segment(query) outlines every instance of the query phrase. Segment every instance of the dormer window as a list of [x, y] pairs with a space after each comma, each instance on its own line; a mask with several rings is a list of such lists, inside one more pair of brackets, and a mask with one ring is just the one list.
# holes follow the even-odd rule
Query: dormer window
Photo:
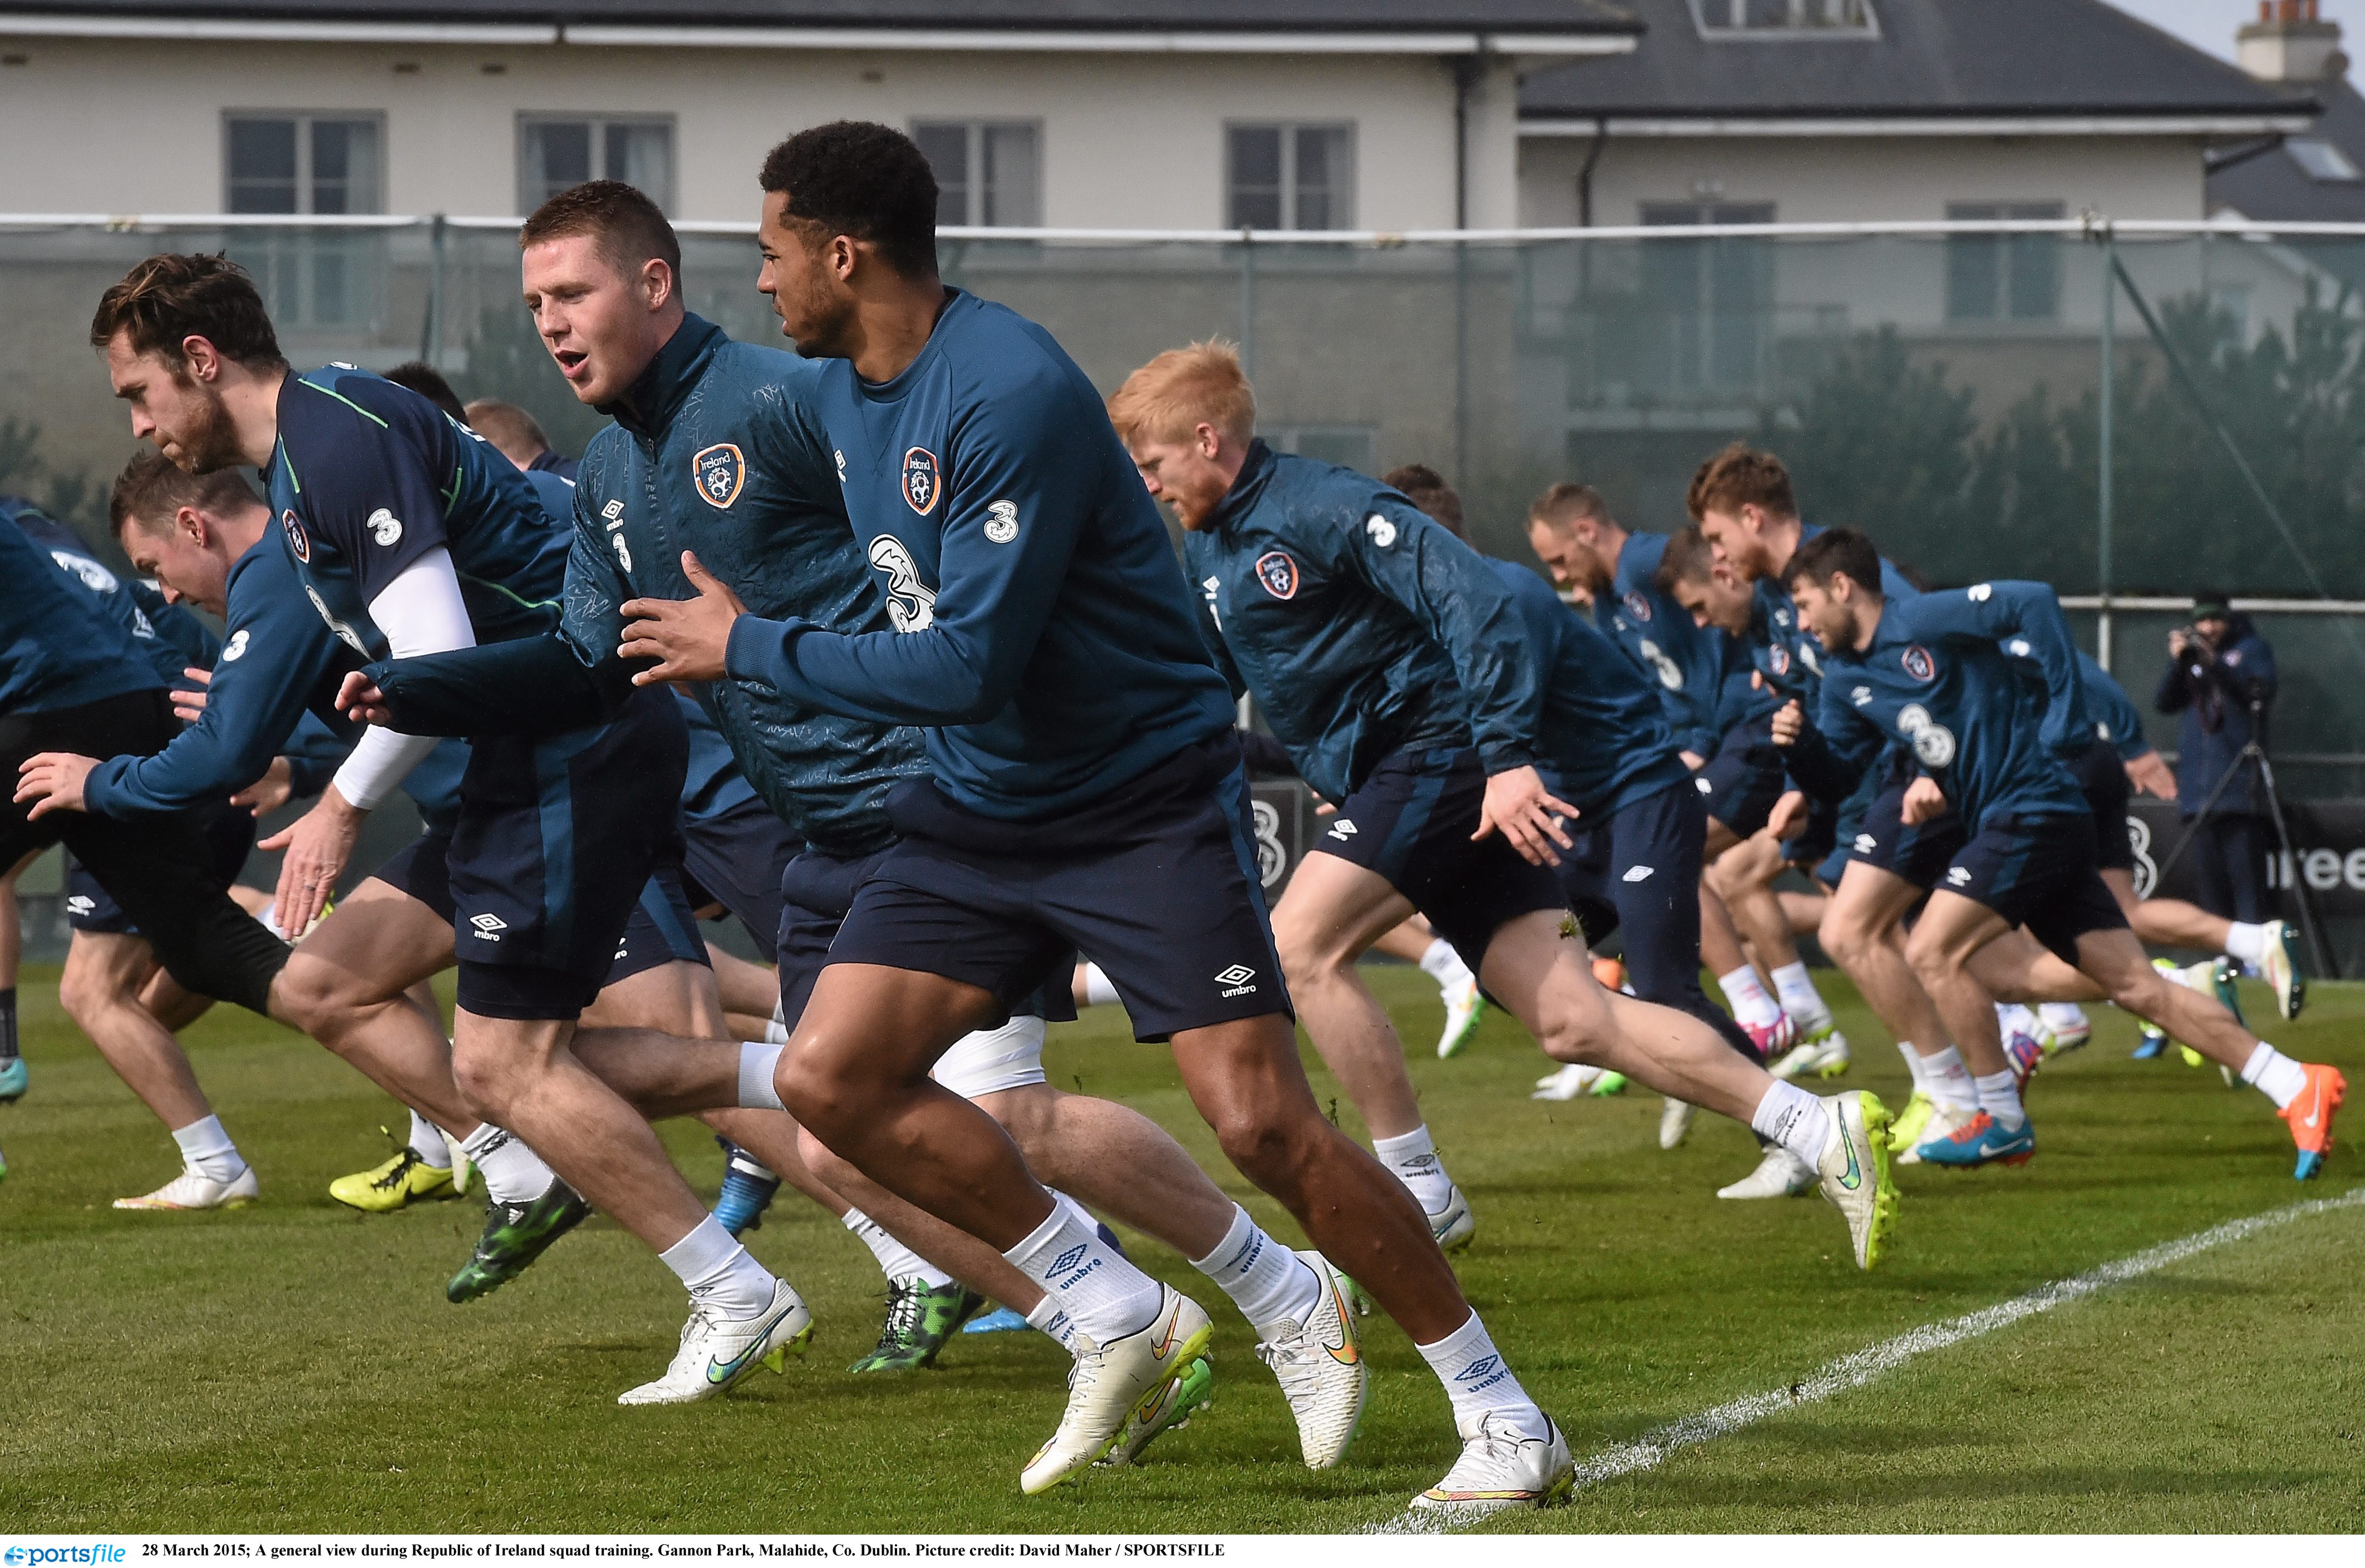
[[1689, 0], [1700, 36], [1709, 39], [1762, 39], [1841, 38], [1870, 39], [1879, 37], [1871, 0]]

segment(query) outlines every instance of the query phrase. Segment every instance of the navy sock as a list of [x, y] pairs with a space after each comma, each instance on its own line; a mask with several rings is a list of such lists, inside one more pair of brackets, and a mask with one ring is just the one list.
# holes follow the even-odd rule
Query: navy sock
[[17, 1024], [17, 993], [16, 986], [0, 988], [0, 1061], [14, 1059], [19, 1055]]

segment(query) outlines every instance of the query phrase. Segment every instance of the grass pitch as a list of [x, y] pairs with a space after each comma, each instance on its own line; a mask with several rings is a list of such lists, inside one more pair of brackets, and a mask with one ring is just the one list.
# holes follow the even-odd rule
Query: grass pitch
[[[621, 1229], [596, 1219], [512, 1286], [464, 1308], [440, 1294], [481, 1225], [472, 1202], [364, 1217], [327, 1199], [330, 1178], [378, 1161], [399, 1111], [308, 1041], [223, 1008], [188, 1034], [198, 1073], [263, 1182], [258, 1207], [204, 1216], [113, 1213], [107, 1204], [174, 1173], [173, 1146], [56, 1009], [52, 971], [23, 985], [32, 1094], [0, 1113], [0, 1327], [8, 1352], [0, 1417], [0, 1515], [11, 1531], [1350, 1531], [1390, 1518], [1454, 1457], [1445, 1400], [1400, 1332], [1367, 1319], [1373, 1399], [1351, 1462], [1323, 1475], [1302, 1470], [1285, 1408], [1239, 1317], [1176, 1254], [1129, 1234], [1133, 1255], [1206, 1303], [1216, 1318], [1217, 1404], [1134, 1468], [1026, 1500], [1016, 1473], [1059, 1411], [1064, 1358], [1034, 1334], [959, 1338], [936, 1372], [890, 1381], [840, 1371], [877, 1333], [880, 1286], [868, 1254], [833, 1221], [788, 1193], [750, 1245], [807, 1295], [820, 1326], [810, 1359], [704, 1406], [624, 1411], [612, 1400], [668, 1360], [683, 1316], [677, 1283]], [[1877, 1273], [1858, 1275], [1838, 1215], [1819, 1199], [1720, 1204], [1711, 1193], [1754, 1162], [1745, 1130], [1704, 1115], [1683, 1150], [1658, 1151], [1654, 1095], [1547, 1105], [1526, 1098], [1547, 1062], [1498, 1014], [1461, 1060], [1436, 1062], [1434, 991], [1414, 970], [1371, 971], [1405, 1030], [1432, 1127], [1480, 1222], [1459, 1274], [1526, 1383], [1565, 1427], [1578, 1457], [1729, 1399], [1788, 1383], [1837, 1355], [2219, 1223], [2359, 1185], [2360, 1103], [2323, 1181], [2294, 1184], [2289, 1137], [2262, 1098], [2175, 1062], [2131, 1062], [2132, 1023], [2102, 1009], [2091, 1046], [2046, 1068], [2031, 1094], [2041, 1151], [2030, 1167], [1958, 1174], [1909, 1169], [1896, 1250]], [[2365, 1207], [2315, 1216], [2185, 1261], [1579, 1494], [1573, 1506], [1497, 1527], [1560, 1530], [2357, 1530], [2365, 1528]], [[1054, 1081], [1130, 1102], [1161, 1122], [1279, 1235], [1295, 1228], [1228, 1171], [1174, 1081], [1164, 1048], [1133, 1044], [1115, 1009], [1053, 1032]], [[2339, 1063], [2365, 1092], [2365, 989], [2322, 985], [2304, 1021], [2268, 1031], [2288, 1052]], [[1843, 981], [1818, 975], [1858, 1051], [1844, 1085], [1904, 1099], [1904, 1068]], [[711, 1193], [720, 1159], [688, 1122], [666, 1129], [682, 1167]]]

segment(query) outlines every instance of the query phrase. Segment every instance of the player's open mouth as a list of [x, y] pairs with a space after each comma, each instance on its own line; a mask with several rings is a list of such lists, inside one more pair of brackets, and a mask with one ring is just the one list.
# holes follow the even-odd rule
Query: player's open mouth
[[578, 378], [577, 374], [588, 361], [588, 354], [580, 351], [558, 350], [554, 352], [554, 357], [564, 375], [571, 380]]

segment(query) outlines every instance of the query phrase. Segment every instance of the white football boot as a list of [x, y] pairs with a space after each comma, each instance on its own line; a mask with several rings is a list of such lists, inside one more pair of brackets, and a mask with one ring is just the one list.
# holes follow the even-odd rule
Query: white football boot
[[1474, 1216], [1459, 1184], [1450, 1184], [1449, 1199], [1443, 1209], [1425, 1214], [1434, 1238], [1441, 1251], [1452, 1252], [1467, 1247], [1474, 1235]]
[[1075, 1361], [1069, 1376], [1069, 1399], [1057, 1429], [1023, 1470], [1021, 1483], [1026, 1495], [1038, 1495], [1093, 1464], [1115, 1445], [1136, 1405], [1163, 1397], [1175, 1374], [1206, 1350], [1212, 1333], [1210, 1318], [1194, 1302], [1161, 1283], [1160, 1309], [1144, 1327], [1101, 1347], [1080, 1329], [1071, 1340]]
[[245, 1207], [259, 1198], [259, 1181], [251, 1164], [239, 1176], [228, 1182], [214, 1181], [193, 1167], [185, 1168], [181, 1174], [150, 1193], [114, 1200], [114, 1209], [139, 1211], [189, 1211]]
[[1748, 1175], [1717, 1191], [1718, 1198], [1729, 1200], [1759, 1200], [1800, 1195], [1814, 1189], [1820, 1182], [1819, 1170], [1778, 1145], [1767, 1145], [1758, 1166]]
[[1523, 1438], [1501, 1424], [1499, 1418], [1490, 1412], [1465, 1425], [1458, 1424], [1464, 1445], [1462, 1456], [1440, 1482], [1411, 1501], [1412, 1509], [1442, 1512], [1452, 1523], [1517, 1508], [1545, 1506], [1564, 1495], [1574, 1484], [1574, 1462], [1564, 1437], [1548, 1417], [1546, 1438]]
[[1664, 1150], [1673, 1150], [1685, 1143], [1698, 1109], [1687, 1102], [1668, 1096], [1664, 1101], [1658, 1131], [1659, 1147]]
[[1822, 1194], [1844, 1214], [1850, 1230], [1855, 1259], [1859, 1270], [1869, 1270], [1878, 1262], [1897, 1218], [1899, 1195], [1890, 1174], [1888, 1138], [1892, 1115], [1877, 1095], [1857, 1090], [1821, 1101], [1840, 1135], [1831, 1139], [1819, 1162]]
[[1368, 1372], [1361, 1354], [1351, 1282], [1316, 1250], [1297, 1253], [1323, 1283], [1323, 1297], [1305, 1326], [1287, 1320], [1274, 1326], [1271, 1338], [1256, 1346], [1256, 1353], [1274, 1372], [1297, 1424], [1304, 1461], [1309, 1469], [1323, 1470], [1339, 1464], [1357, 1433], [1368, 1390]]
[[1465, 1048], [1475, 1033], [1488, 1004], [1474, 977], [1465, 976], [1440, 988], [1440, 1001], [1446, 1012], [1444, 1025], [1437, 1046], [1437, 1055], [1440, 1059], [1456, 1057]]
[[694, 1303], [675, 1357], [662, 1377], [619, 1394], [618, 1404], [629, 1406], [687, 1404], [716, 1396], [759, 1365], [777, 1372], [784, 1372], [786, 1356], [803, 1353], [813, 1331], [813, 1318], [803, 1301], [786, 1281], [777, 1281], [773, 1299], [765, 1310], [749, 1318], [731, 1319], [712, 1305]]

